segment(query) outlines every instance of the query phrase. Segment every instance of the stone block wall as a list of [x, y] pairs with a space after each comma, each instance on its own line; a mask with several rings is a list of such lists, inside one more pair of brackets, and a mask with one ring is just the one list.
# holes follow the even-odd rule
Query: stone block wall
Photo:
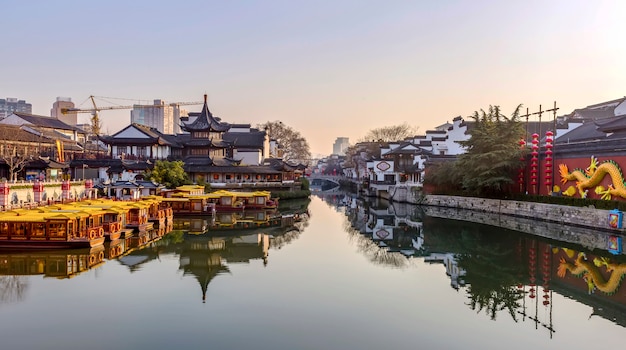
[[609, 210], [601, 210], [590, 207], [577, 207], [540, 203], [491, 199], [468, 197], [429, 195], [423, 199], [421, 204], [433, 206], [465, 209], [482, 212], [487, 212], [531, 219], [534, 222], [544, 221], [589, 228], [617, 233], [623, 233], [625, 229], [613, 229], [608, 225]]
[[531, 218], [517, 217], [482, 211], [454, 208], [434, 206], [423, 206], [424, 213], [428, 216], [449, 219], [453, 219], [500, 227], [560, 241], [582, 245], [589, 248], [606, 250], [609, 245], [610, 233], [589, 227], [583, 227], [545, 221], [536, 220]]

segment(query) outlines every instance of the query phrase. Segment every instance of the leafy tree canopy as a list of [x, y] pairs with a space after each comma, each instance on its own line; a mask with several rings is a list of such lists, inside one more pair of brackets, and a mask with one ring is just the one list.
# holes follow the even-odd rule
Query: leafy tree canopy
[[173, 188], [190, 183], [188, 176], [183, 167], [184, 163], [181, 161], [164, 161], [160, 160], [155, 163], [154, 169], [146, 173], [146, 178], [155, 182], [162, 184], [168, 188]]
[[456, 163], [456, 171], [460, 173], [464, 189], [471, 193], [481, 195], [489, 195], [506, 191], [508, 185], [513, 183], [513, 172], [521, 166], [520, 158], [522, 151], [518, 143], [524, 132], [519, 116], [520, 104], [514, 111], [511, 116], [507, 117], [501, 113], [499, 106], [490, 106], [488, 112], [482, 110], [474, 112], [471, 117], [475, 122], [470, 132], [471, 136], [468, 140], [459, 142], [466, 149], [466, 153], [460, 155]]

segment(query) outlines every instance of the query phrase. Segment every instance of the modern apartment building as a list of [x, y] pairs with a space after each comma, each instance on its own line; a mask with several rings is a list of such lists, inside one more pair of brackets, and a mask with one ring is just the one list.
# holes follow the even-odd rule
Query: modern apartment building
[[345, 155], [345, 153], [346, 149], [350, 146], [349, 142], [349, 138], [345, 137], [338, 137], [334, 143], [333, 146], [333, 154], [340, 155]]
[[6, 117], [14, 112], [26, 113], [31, 114], [32, 112], [32, 105], [24, 101], [26, 100], [19, 100], [16, 98], [7, 98], [5, 99], [0, 99], [0, 119]]
[[168, 105], [164, 100], [156, 99], [152, 105], [134, 105], [131, 114], [131, 123], [141, 124], [156, 129], [163, 134], [171, 134], [169, 135], [180, 133], [180, 117], [187, 115], [187, 111], [180, 108], [180, 105], [173, 103]]
[[63, 113], [63, 109], [68, 109], [76, 107], [69, 97], [57, 97], [50, 112], [51, 117], [58, 119], [67, 124], [71, 126], [77, 126], [77, 112]]

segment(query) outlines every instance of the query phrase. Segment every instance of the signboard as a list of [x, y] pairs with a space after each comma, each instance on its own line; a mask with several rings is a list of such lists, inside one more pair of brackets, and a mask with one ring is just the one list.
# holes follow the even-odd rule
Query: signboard
[[373, 239], [376, 240], [389, 240], [393, 239], [393, 235], [392, 231], [384, 228], [376, 229], [373, 233]]
[[384, 172], [391, 168], [391, 165], [388, 163], [384, 161], [383, 161], [379, 163], [375, 166], [380, 170]]
[[613, 254], [621, 254], [622, 252], [622, 237], [618, 236], [610, 236], [608, 240], [608, 251]]
[[622, 221], [623, 213], [620, 211], [616, 209], [609, 211], [608, 220], [609, 227], [615, 229], [621, 229], [622, 227]]

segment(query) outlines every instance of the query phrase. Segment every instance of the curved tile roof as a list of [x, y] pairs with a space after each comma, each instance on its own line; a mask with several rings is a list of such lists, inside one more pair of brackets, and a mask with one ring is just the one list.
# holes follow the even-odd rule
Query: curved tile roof
[[205, 93], [204, 98], [204, 103], [202, 111], [198, 117], [190, 124], [184, 124], [183, 127], [186, 131], [203, 131], [207, 130], [219, 132], [224, 132], [230, 129], [230, 124], [224, 122], [220, 122], [218, 119], [213, 116], [208, 107], [207, 102], [207, 96]]

